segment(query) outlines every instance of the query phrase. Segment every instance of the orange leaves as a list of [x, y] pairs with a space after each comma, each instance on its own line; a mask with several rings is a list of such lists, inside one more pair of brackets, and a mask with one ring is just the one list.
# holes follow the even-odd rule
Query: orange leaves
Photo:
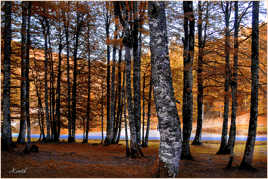
[[121, 38], [117, 39], [107, 39], [106, 42], [108, 45], [120, 46], [122, 49], [123, 43], [123, 39]]

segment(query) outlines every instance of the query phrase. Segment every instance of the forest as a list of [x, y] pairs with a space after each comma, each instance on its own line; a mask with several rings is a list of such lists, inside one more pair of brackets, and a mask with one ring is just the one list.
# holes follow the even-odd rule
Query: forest
[[1, 178], [42, 178], [58, 178], [62, 177], [75, 178], [166, 178], [170, 177], [189, 178], [267, 178], [267, 1], [1, 1]]

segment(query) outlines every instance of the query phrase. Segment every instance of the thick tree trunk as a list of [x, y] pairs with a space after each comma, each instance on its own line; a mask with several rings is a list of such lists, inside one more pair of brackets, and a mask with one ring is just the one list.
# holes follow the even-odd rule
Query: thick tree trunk
[[229, 134], [228, 144], [227, 145], [225, 151], [226, 149], [226, 153], [232, 153], [234, 148], [235, 143], [236, 131], [236, 121], [237, 103], [237, 83], [238, 57], [238, 50], [239, 46], [238, 41], [239, 25], [238, 22], [238, 1], [235, 1], [235, 13], [234, 32], [234, 54], [233, 61], [234, 59], [233, 65], [233, 69], [231, 81], [231, 87], [232, 101], [232, 105], [231, 124]]
[[250, 119], [249, 123], [248, 136], [247, 140], [244, 154], [243, 159], [240, 165], [240, 169], [245, 169], [252, 168], [251, 164], [252, 164], [254, 149], [256, 136], [256, 132], [258, 115], [258, 94], [259, 76], [258, 72], [259, 64], [259, 26], [258, 28], [259, 22], [259, 1], [254, 1], [253, 3], [252, 20], [252, 44], [251, 71], [251, 77], [252, 81], [251, 88], [251, 96], [250, 115]]
[[193, 11], [193, 4], [192, 0], [187, 2], [183, 2], [184, 16], [184, 35], [185, 33], [184, 42], [184, 61], [183, 90], [183, 105], [182, 109], [183, 121], [183, 136], [182, 155], [182, 159], [192, 159], [192, 157], [190, 151], [190, 147], [189, 143], [192, 129], [192, 124], [193, 106], [193, 102], [192, 87], [193, 83], [192, 68], [194, 56], [194, 25], [195, 23]]
[[150, 76], [150, 80], [149, 95], [148, 104], [147, 111], [148, 109], [147, 114], [147, 124], [146, 129], [145, 140], [144, 147], [147, 147], [148, 145], [149, 134], [150, 128], [150, 122], [151, 110], [151, 106], [152, 90], [152, 75]]
[[131, 61], [130, 50], [128, 46], [125, 46], [125, 51], [126, 69], [126, 93], [128, 112], [128, 117], [130, 129], [130, 151], [131, 155], [133, 158], [141, 156], [139, 154], [140, 148], [138, 144], [137, 138], [137, 134], [135, 118], [134, 111], [132, 95], [131, 84]]
[[[140, 84], [140, 78], [141, 50], [141, 34], [139, 38], [139, 26], [138, 18], [134, 15], [134, 17], [136, 17], [134, 20], [133, 37], [133, 59], [134, 57], [133, 64], [133, 88], [135, 89], [134, 92], [134, 116], [136, 128], [137, 140], [138, 144], [140, 144], [141, 139], [141, 103]], [[133, 2], [133, 9], [135, 15], [137, 13], [137, 2]]]
[[159, 162], [159, 172], [161, 178], [168, 177], [176, 177], [178, 174], [179, 164], [181, 153], [182, 148], [181, 137], [181, 133], [179, 124], [178, 120], [179, 118], [177, 110], [176, 105], [172, 83], [171, 71], [169, 58], [167, 32], [165, 10], [165, 2], [149, 2], [149, 16], [150, 38], [151, 61], [152, 69], [152, 77], [155, 103], [158, 119], [160, 134]]
[[11, 145], [12, 141], [12, 132], [11, 128], [10, 111], [10, 79], [11, 75], [10, 66], [11, 46], [12, 35], [11, 28], [11, 24], [12, 2], [5, 1], [5, 7], [4, 5], [5, 16], [4, 37], [4, 67], [3, 72], [4, 70], [3, 93], [3, 119], [1, 131], [2, 134], [1, 139], [1, 149], [4, 150], [10, 150]]
[[227, 139], [228, 125], [229, 104], [229, 93], [230, 73], [230, 67], [229, 63], [230, 49], [230, 39], [229, 22], [231, 11], [231, 2], [226, 2], [225, 11], [224, 10], [225, 18], [225, 73], [224, 96], [224, 109], [222, 131], [221, 142], [219, 152], [218, 150], [217, 154], [226, 154]]

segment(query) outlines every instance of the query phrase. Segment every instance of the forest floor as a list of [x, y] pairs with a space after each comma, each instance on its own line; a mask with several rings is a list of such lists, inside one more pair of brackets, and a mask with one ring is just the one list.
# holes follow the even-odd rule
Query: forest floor
[[[23, 154], [24, 145], [18, 145], [12, 153], [4, 152], [1, 153], [1, 177], [11, 177], [24, 178], [28, 177], [35, 178], [45, 177], [46, 178], [67, 177], [84, 178], [99, 177], [103, 178], [107, 177], [120, 178], [137, 178], [135, 177], [150, 178], [155, 177], [157, 172], [159, 141], [149, 141], [149, 147], [141, 149], [146, 157], [137, 159], [126, 158], [124, 141], [121, 141], [119, 145], [102, 146], [97, 140], [92, 140], [87, 144], [76, 143], [70, 144], [63, 143], [55, 144], [42, 144], [36, 143], [39, 147], [39, 153]], [[257, 171], [242, 171], [238, 169], [240, 163], [244, 152], [245, 142], [237, 141], [235, 147], [235, 155], [233, 164], [233, 168], [227, 170], [225, 168], [229, 160], [229, 155], [215, 155], [219, 147], [219, 141], [206, 141], [200, 146], [191, 146], [191, 150], [194, 160], [184, 160], [180, 162], [179, 177], [188, 178], [198, 177], [199, 178], [217, 178], [230, 177], [234, 178], [238, 177], [249, 178], [256, 177], [267, 178], [267, 142], [256, 141], [253, 164]]]

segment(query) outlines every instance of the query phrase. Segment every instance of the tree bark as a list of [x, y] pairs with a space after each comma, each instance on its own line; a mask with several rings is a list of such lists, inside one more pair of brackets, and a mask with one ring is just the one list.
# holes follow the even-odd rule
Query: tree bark
[[25, 143], [25, 137], [27, 118], [27, 84], [28, 76], [26, 76], [27, 74], [27, 61], [29, 64], [29, 60], [27, 58], [27, 14], [27, 2], [22, 2], [22, 16], [21, 35], [21, 79], [22, 77], [21, 84], [21, 121], [24, 121], [20, 123], [20, 130], [17, 143]]
[[50, 119], [49, 115], [48, 100], [48, 85], [47, 81], [48, 65], [48, 54], [47, 37], [49, 33], [49, 24], [48, 19], [44, 16], [43, 16], [41, 21], [42, 29], [43, 27], [44, 44], [45, 49], [44, 53], [45, 57], [44, 68], [45, 72], [44, 76], [45, 75], [44, 79], [45, 81], [45, 106], [46, 120], [47, 132], [46, 141], [50, 141], [51, 140], [50, 129]]
[[145, 133], [144, 127], [145, 129], [145, 78], [146, 80], [145, 76], [146, 76], [144, 71], [143, 78], [143, 88], [142, 92], [143, 98], [142, 97], [143, 103], [143, 107], [142, 105], [143, 109], [143, 116], [142, 120], [143, 118], [142, 127], [142, 146], [146, 145], [145, 144], [145, 135], [144, 131]]
[[140, 144], [141, 139], [141, 103], [140, 80], [140, 76], [141, 52], [141, 34], [139, 37], [139, 33], [140, 23], [138, 22], [137, 11], [137, 2], [133, 2], [134, 20], [134, 25], [132, 33], [133, 35], [133, 59], [134, 57], [133, 64], [133, 88], [135, 89], [134, 92], [134, 116], [136, 128], [137, 140], [138, 144]]
[[12, 132], [11, 128], [10, 111], [10, 82], [11, 76], [10, 63], [11, 51], [12, 53], [11, 46], [12, 35], [11, 26], [12, 2], [5, 1], [5, 7], [4, 5], [5, 16], [4, 37], [4, 67], [3, 72], [4, 70], [3, 100], [3, 119], [1, 131], [2, 135], [1, 144], [1, 149], [4, 150], [10, 150], [10, 149], [12, 142]]
[[60, 120], [61, 114], [60, 115], [61, 102], [61, 98], [60, 100], [61, 94], [61, 63], [62, 59], [61, 55], [62, 49], [63, 48], [62, 45], [62, 40], [60, 36], [59, 42], [60, 40], [58, 50], [59, 50], [58, 55], [58, 70], [57, 83], [57, 87], [56, 91], [57, 95], [56, 104], [56, 109], [57, 125], [57, 131], [55, 141], [59, 141], [61, 124]]
[[[122, 113], [122, 109], [123, 107], [122, 102], [123, 104], [122, 99], [123, 101], [122, 97], [123, 95], [121, 87], [121, 65], [122, 53], [122, 49], [120, 46], [119, 52], [118, 69], [118, 82], [117, 86], [118, 92], [118, 99], [117, 112], [117, 116], [116, 114], [117, 120], [115, 121], [117, 121], [114, 135], [116, 140], [115, 141], [115, 142], [117, 145], [120, 139], [121, 129]], [[124, 79], [124, 76], [123, 77]], [[124, 84], [124, 81], [123, 82]]]
[[[217, 154], [226, 154], [227, 139], [228, 125], [229, 104], [229, 93], [230, 73], [230, 67], [229, 63], [230, 49], [230, 38], [229, 23], [231, 11], [231, 2], [227, 2], [226, 0], [225, 4], [226, 3], [224, 12], [225, 18], [225, 73], [224, 96], [224, 108], [222, 132], [220, 148]], [[222, 9], [224, 9], [223, 5], [222, 4]]]
[[250, 115], [250, 119], [249, 123], [248, 136], [247, 140], [244, 154], [243, 159], [240, 165], [240, 169], [245, 169], [252, 168], [251, 164], [252, 164], [254, 149], [256, 137], [256, 133], [258, 114], [258, 94], [259, 76], [258, 72], [259, 64], [259, 26], [258, 28], [259, 22], [259, 1], [254, 1], [253, 3], [252, 20], [252, 40], [251, 49], [252, 53], [251, 60], [251, 80], [252, 78], [251, 87], [251, 96]]
[[72, 142], [73, 141], [71, 133], [72, 133], [71, 127], [72, 129], [71, 114], [71, 93], [70, 76], [70, 72], [69, 55], [69, 48], [70, 50], [69, 43], [69, 14], [67, 11], [67, 16], [65, 25], [64, 26], [65, 33], [66, 47], [66, 51], [67, 69], [67, 92], [68, 90], [67, 99], [67, 108], [68, 126], [68, 143]]
[[88, 43], [88, 84], [87, 88], [88, 86], [87, 102], [87, 106], [86, 121], [86, 136], [84, 142], [84, 143], [88, 143], [88, 139], [89, 125], [90, 118], [91, 108], [90, 106], [91, 102], [91, 98], [90, 100], [91, 94], [90, 96], [91, 92], [91, 87], [90, 83], [91, 77], [91, 66], [90, 57], [90, 53], [89, 40]]
[[145, 140], [144, 147], [147, 147], [148, 145], [149, 134], [150, 128], [150, 122], [151, 110], [151, 106], [152, 90], [152, 75], [150, 76], [150, 80], [149, 95], [148, 104], [147, 111], [148, 109], [147, 114], [147, 124], [146, 129]]
[[171, 71], [169, 58], [167, 32], [165, 10], [165, 2], [149, 2], [149, 17], [150, 39], [151, 60], [152, 70], [152, 78], [155, 102], [158, 119], [160, 134], [159, 162], [159, 173], [161, 178], [168, 177], [176, 177], [178, 174], [179, 164], [181, 153], [181, 133], [179, 124], [178, 120], [179, 118], [176, 106], [172, 81]]
[[[202, 144], [201, 140], [202, 130], [203, 112], [204, 114], [203, 107], [203, 78], [202, 74], [203, 68], [203, 63], [204, 49], [206, 41], [206, 31], [208, 22], [208, 8], [209, 4], [207, 1], [205, 21], [205, 27], [203, 30], [202, 6], [200, 0], [198, 3], [198, 51], [198, 56], [197, 83], [198, 88], [197, 101], [197, 111], [198, 109], [197, 116], [197, 121], [196, 134], [194, 139], [192, 143], [192, 145], [200, 145]], [[204, 37], [202, 34], [204, 30]]]
[[[117, 49], [115, 44], [113, 47], [112, 62], [112, 68], [111, 85], [111, 109], [110, 124], [109, 129], [110, 127], [109, 133], [107, 133], [107, 142], [111, 144], [112, 143], [114, 143], [114, 139], [115, 135], [114, 136], [115, 128], [115, 116], [116, 102], [115, 85], [115, 71], [116, 57], [116, 53]], [[117, 31], [117, 25], [115, 25], [115, 31]], [[115, 36], [115, 39], [117, 39], [117, 36]]]
[[193, 107], [192, 82], [193, 84], [192, 68], [194, 56], [194, 33], [195, 23], [193, 11], [193, 4], [192, 0], [187, 2], [183, 2], [184, 16], [184, 32], [185, 36], [184, 41], [184, 58], [183, 87], [183, 105], [182, 109], [183, 121], [183, 132], [182, 159], [192, 159], [192, 157], [190, 151], [190, 147], [189, 143], [192, 129], [192, 123]]
[[[111, 124], [110, 123], [110, 111], [111, 113], [110, 104], [110, 99], [111, 101], [110, 92], [110, 47], [107, 43], [107, 92], [106, 90], [107, 96], [107, 114], [107, 120], [106, 135], [105, 142], [104, 140], [105, 145], [107, 145], [111, 144], [110, 136], [107, 134], [110, 134], [110, 130], [112, 130], [112, 128], [110, 128]], [[110, 37], [109, 36], [110, 22], [110, 18], [109, 11], [110, 10], [106, 9], [106, 20], [105, 24], [106, 28], [106, 40], [109, 40]]]
[[234, 32], [234, 52], [233, 61], [234, 59], [233, 65], [233, 69], [231, 81], [231, 85], [232, 103], [231, 124], [229, 134], [229, 136], [228, 143], [225, 150], [226, 150], [226, 154], [227, 153], [233, 154], [234, 144], [235, 146], [236, 128], [236, 121], [237, 103], [237, 79], [238, 61], [238, 47], [239, 49], [238, 38], [239, 29], [238, 18], [238, 1], [235, 1], [235, 13]]
[[81, 29], [82, 22], [81, 18], [81, 14], [77, 13], [76, 25], [75, 38], [75, 43], [73, 56], [74, 60], [73, 78], [72, 95], [72, 141], [70, 142], [75, 142], [76, 123], [76, 97], [77, 79], [77, 53], [78, 49], [79, 37]]

